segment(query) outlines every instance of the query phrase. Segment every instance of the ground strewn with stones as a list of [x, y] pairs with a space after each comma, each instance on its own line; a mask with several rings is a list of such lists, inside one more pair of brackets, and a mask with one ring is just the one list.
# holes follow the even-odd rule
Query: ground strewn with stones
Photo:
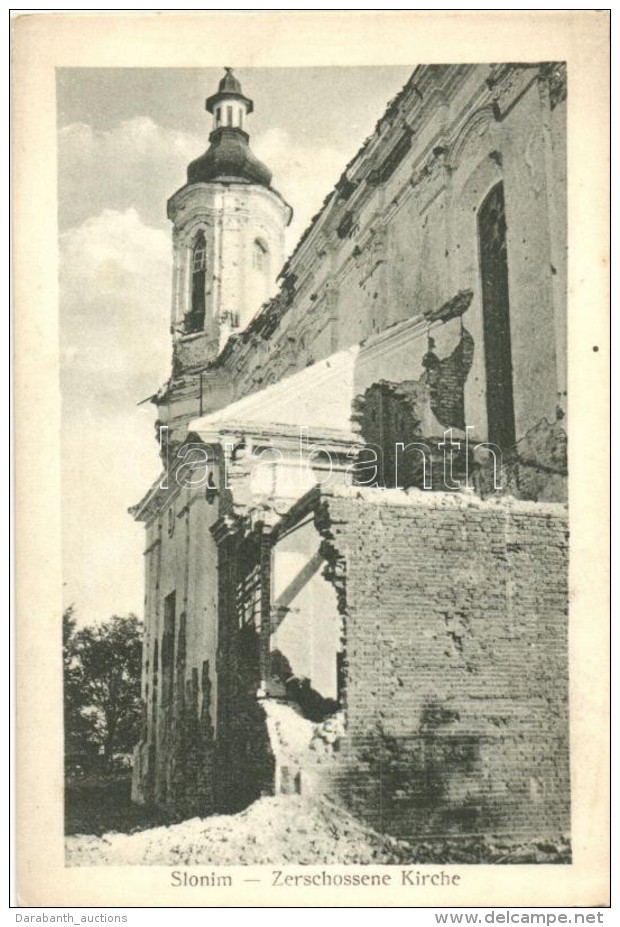
[[68, 866], [109, 865], [251, 865], [380, 864], [489, 863], [503, 864], [536, 863], [570, 863], [570, 847], [566, 838], [529, 840], [521, 843], [500, 838], [468, 837], [407, 842], [376, 833], [327, 800], [309, 801], [298, 796], [264, 797], [236, 815], [216, 815], [130, 833], [109, 832], [101, 836], [75, 835], [66, 837], [66, 861]]

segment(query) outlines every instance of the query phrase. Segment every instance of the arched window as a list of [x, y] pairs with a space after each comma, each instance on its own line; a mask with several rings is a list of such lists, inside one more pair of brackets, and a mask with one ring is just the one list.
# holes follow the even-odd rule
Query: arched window
[[185, 329], [187, 334], [204, 330], [205, 310], [206, 264], [206, 242], [204, 232], [200, 231], [196, 238], [192, 252], [191, 261], [191, 308], [186, 317]]
[[257, 270], [265, 273], [268, 269], [268, 250], [266, 245], [258, 239], [254, 240], [253, 257], [253, 267]]
[[486, 394], [488, 425], [488, 440], [506, 449], [515, 445], [515, 426], [508, 279], [508, 265], [503, 184], [499, 182], [488, 194], [481, 206], [478, 215], [478, 225], [486, 378]]

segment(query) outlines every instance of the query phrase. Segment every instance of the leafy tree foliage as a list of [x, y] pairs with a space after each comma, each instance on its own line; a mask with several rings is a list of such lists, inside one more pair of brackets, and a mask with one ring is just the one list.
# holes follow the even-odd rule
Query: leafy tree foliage
[[97, 738], [93, 718], [84, 713], [85, 706], [82, 691], [82, 670], [77, 654], [76, 631], [77, 623], [74, 613], [74, 608], [71, 606], [63, 612], [63, 662], [65, 754], [69, 757], [91, 753], [97, 749]]
[[85, 752], [102, 747], [105, 758], [109, 761], [114, 753], [129, 751], [138, 740], [141, 714], [140, 693], [142, 624], [135, 615], [115, 616], [100, 624], [77, 629], [73, 609], [69, 607], [63, 615], [63, 653], [65, 688], [65, 727], [67, 752]]

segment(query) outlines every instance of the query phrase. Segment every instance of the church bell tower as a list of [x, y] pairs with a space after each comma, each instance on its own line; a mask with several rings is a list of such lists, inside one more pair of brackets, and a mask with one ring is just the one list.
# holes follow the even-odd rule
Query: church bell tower
[[206, 99], [206, 109], [214, 119], [208, 149], [187, 167], [187, 183], [168, 200], [168, 216], [173, 224], [172, 332], [176, 373], [196, 369], [213, 361], [231, 335], [245, 329], [260, 307], [273, 293], [277, 276], [284, 262], [284, 231], [292, 216], [291, 208], [271, 185], [272, 173], [250, 150], [247, 128], [248, 118], [253, 110], [253, 101], [244, 95], [239, 81], [227, 67], [217, 92]]

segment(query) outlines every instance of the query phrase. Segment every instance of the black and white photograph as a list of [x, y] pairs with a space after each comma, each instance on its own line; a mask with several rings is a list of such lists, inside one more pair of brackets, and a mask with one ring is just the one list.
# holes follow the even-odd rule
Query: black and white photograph
[[[564, 57], [507, 56], [498, 37], [495, 55], [416, 56], [393, 63], [268, 64], [207, 54], [184, 65], [56, 66], [55, 101], [62, 605], [48, 647], [61, 669], [63, 865], [73, 879], [114, 867], [166, 867], [166, 885], [205, 896], [244, 882], [272, 889], [356, 887], [362, 905], [374, 886], [431, 887], [455, 899], [463, 867], [571, 869], [575, 861], [574, 758], [571, 729], [575, 594], [571, 405], [570, 225], [567, 211], [572, 70]], [[588, 363], [604, 362], [605, 343], [594, 335], [581, 346]]]

